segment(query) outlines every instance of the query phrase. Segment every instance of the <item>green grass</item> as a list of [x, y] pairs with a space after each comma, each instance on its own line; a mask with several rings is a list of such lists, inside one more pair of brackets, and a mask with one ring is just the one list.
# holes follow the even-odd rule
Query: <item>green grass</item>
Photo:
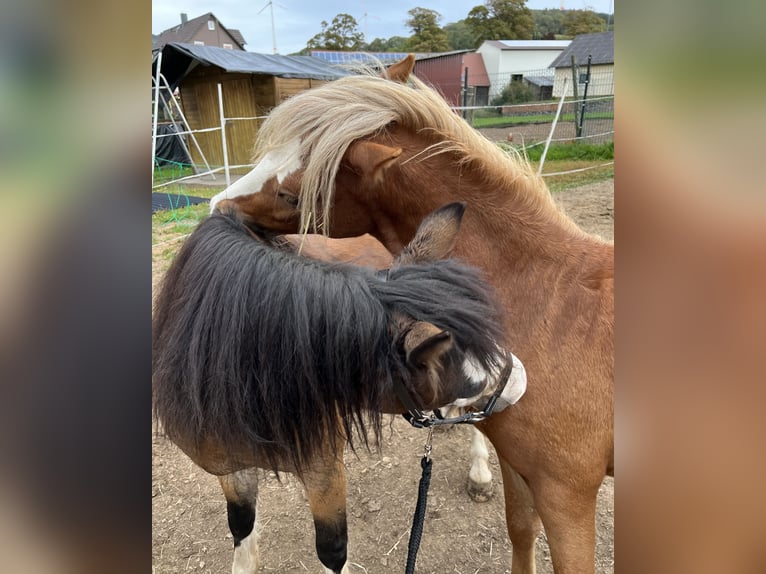
[[191, 165], [185, 164], [171, 163], [160, 166], [155, 166], [154, 173], [154, 183], [156, 184], [174, 180], [183, 177], [194, 175], [194, 171]]
[[[550, 145], [546, 157], [546, 165], [550, 162], [572, 160], [602, 162], [614, 159], [614, 141], [600, 144], [578, 143], [555, 143]], [[536, 145], [525, 150], [519, 146], [515, 146], [516, 149], [527, 156], [531, 162], [539, 162], [542, 156], [544, 149], [544, 145]], [[502, 147], [507, 147], [507, 144], [498, 144]]]
[[556, 161], [548, 163], [547, 159], [542, 174], [555, 173], [584, 168], [591, 168], [586, 171], [571, 173], [558, 176], [550, 176], [544, 178], [549, 190], [554, 193], [581, 186], [614, 178], [614, 165], [599, 167], [595, 167], [605, 162], [579, 161]]
[[[556, 176], [544, 177], [551, 193], [614, 178], [614, 166], [595, 167], [613, 160], [614, 154], [613, 141], [605, 144], [554, 144], [549, 149], [544, 168], [544, 173], [554, 173], [585, 168], [593, 168], [585, 171]], [[182, 242], [181, 238], [189, 234], [209, 212], [209, 204], [205, 203], [152, 213], [152, 234], [153, 260], [164, 269], [175, 255]], [[196, 186], [169, 186], [154, 191], [190, 195], [209, 198], [218, 193], [223, 187], [223, 182], [220, 187]], [[544, 146], [536, 146], [528, 150], [531, 163], [536, 169]], [[500, 143], [499, 146], [508, 149], [510, 144]]]

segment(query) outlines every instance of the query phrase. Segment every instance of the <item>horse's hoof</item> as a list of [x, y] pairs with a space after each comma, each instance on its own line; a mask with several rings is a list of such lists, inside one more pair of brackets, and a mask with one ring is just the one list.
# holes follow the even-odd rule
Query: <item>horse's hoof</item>
[[469, 479], [467, 486], [467, 492], [469, 496], [474, 502], [481, 503], [487, 502], [493, 497], [493, 485], [492, 481], [484, 483], [479, 483]]

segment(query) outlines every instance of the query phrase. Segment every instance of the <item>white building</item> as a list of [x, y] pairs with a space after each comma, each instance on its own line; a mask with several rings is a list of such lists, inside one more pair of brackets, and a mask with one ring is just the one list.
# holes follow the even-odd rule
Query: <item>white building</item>
[[573, 80], [571, 63], [573, 56], [578, 70], [577, 76], [578, 84], [578, 95], [582, 96], [584, 92], [588, 60], [590, 56], [591, 64], [591, 76], [588, 83], [588, 97], [614, 95], [614, 32], [604, 32], [576, 36], [571, 43], [556, 59], [551, 65], [555, 70], [555, 76], [553, 90], [553, 97], [558, 98], [566, 92], [567, 98], [573, 95]]
[[510, 81], [523, 79], [527, 72], [534, 76], [540, 76], [551, 64], [570, 44], [571, 40], [487, 40], [482, 43], [476, 52], [481, 54], [490, 80], [490, 97], [497, 95]]

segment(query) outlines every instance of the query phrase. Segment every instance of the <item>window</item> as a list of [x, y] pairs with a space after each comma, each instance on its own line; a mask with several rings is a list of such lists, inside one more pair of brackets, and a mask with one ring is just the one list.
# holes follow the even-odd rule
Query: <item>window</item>
[[232, 50], [233, 49], [233, 45], [229, 43], [223, 43], [223, 48], [226, 49]]
[[196, 40], [194, 41], [194, 45], [203, 46], [205, 45], [204, 41], [200, 41]]
[[208, 30], [212, 30], [211, 31], [215, 30], [215, 23], [213, 20], [209, 20], [207, 23], [208, 27]]

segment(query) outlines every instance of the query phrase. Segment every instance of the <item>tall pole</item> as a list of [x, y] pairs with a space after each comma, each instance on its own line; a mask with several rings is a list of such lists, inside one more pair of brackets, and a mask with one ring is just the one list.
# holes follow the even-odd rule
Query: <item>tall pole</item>
[[256, 15], [260, 15], [266, 7], [270, 8], [271, 23], [272, 31], [272, 35], [273, 53], [277, 55], [277, 47], [276, 40], [275, 27], [273, 7], [273, 0], [270, 0]]
[[578, 76], [579, 72], [574, 54], [571, 54], [571, 61], [572, 70], [573, 92], [574, 120], [576, 140], [581, 137], [581, 131], [579, 121], [579, 101], [578, 88], [579, 78]]
[[224, 164], [225, 180], [227, 188], [231, 185], [227, 147], [226, 130], [226, 120], [224, 114], [222, 87], [221, 83], [218, 83], [217, 86], [219, 106], [219, 112], [221, 131], [222, 148]]
[[562, 95], [560, 99], [554, 119], [552, 123], [550, 131], [545, 144], [538, 168], [537, 175], [540, 176], [542, 172], [543, 167], [551, 141], [556, 128], [557, 123], [560, 116], [563, 104], [567, 94], [567, 86], [566, 86], [568, 78], [564, 76]]
[[[464, 71], [463, 90], [463, 108], [467, 107], [468, 103], [468, 67], [466, 67]], [[464, 109], [462, 114], [464, 119], [468, 118], [467, 117], [467, 110]]]
[[273, 0], [269, 2], [270, 8], [271, 18], [272, 34], [273, 48], [273, 52], [276, 56], [277, 50], [275, 30], [274, 14], [273, 7]]
[[582, 136], [584, 116], [585, 112], [585, 106], [588, 93], [588, 87], [590, 82], [591, 68], [591, 61], [592, 57], [589, 53], [588, 57], [585, 83], [582, 101], [580, 108], [578, 136]]

